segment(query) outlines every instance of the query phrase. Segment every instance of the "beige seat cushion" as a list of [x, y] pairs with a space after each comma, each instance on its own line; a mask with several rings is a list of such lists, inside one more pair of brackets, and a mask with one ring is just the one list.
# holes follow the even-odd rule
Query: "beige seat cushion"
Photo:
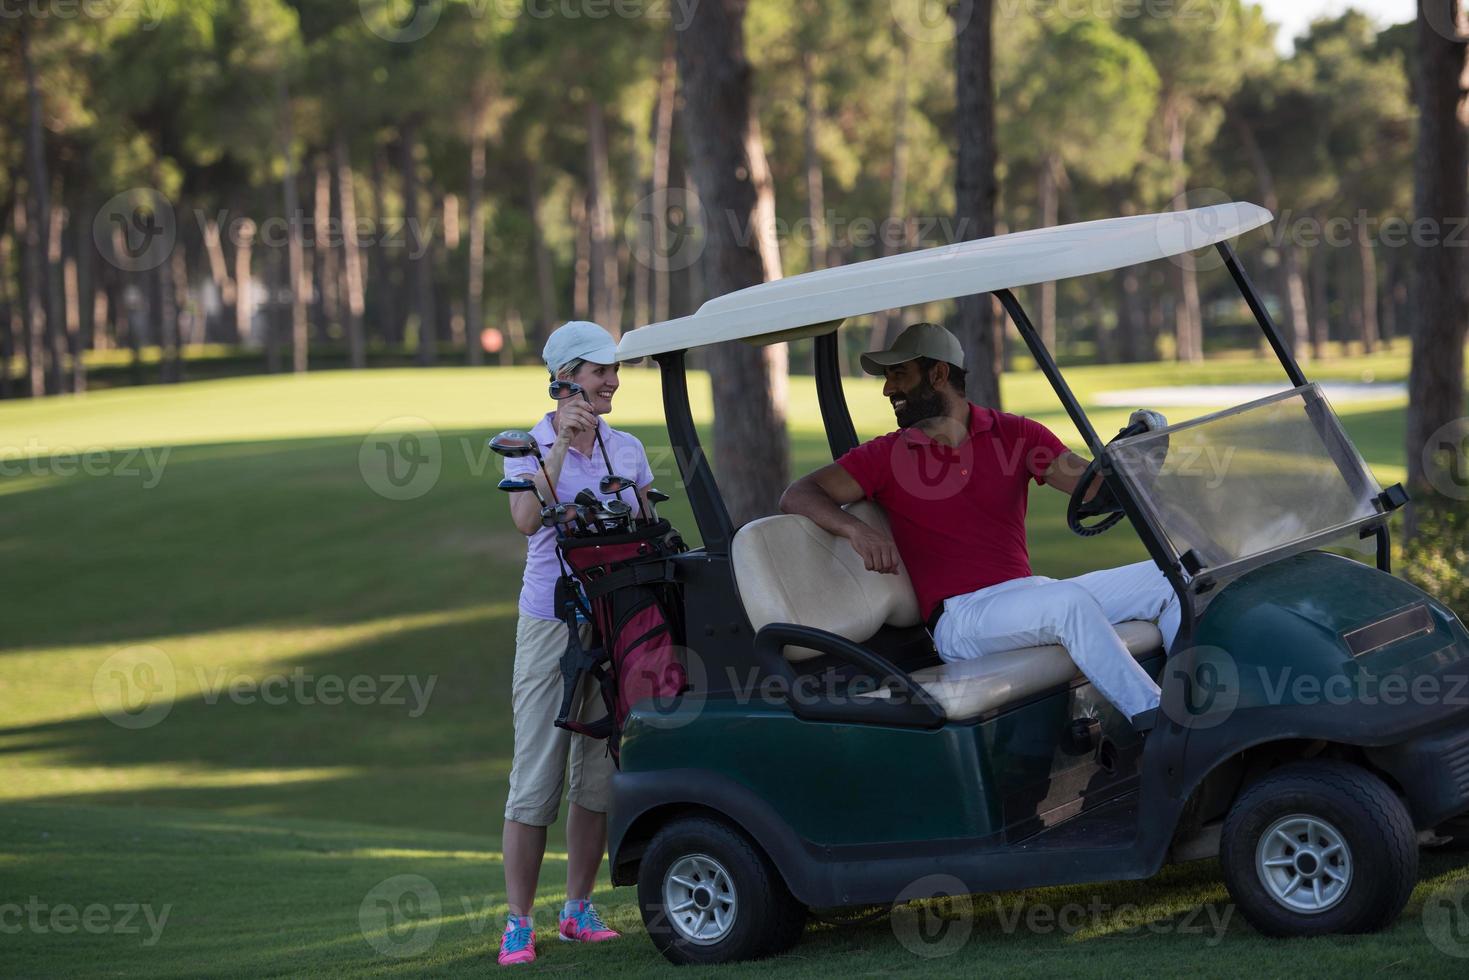
[[[730, 549], [737, 589], [753, 628], [757, 631], [770, 623], [791, 623], [823, 630], [860, 643], [872, 637], [885, 624], [907, 628], [920, 623], [919, 607], [908, 572], [901, 567], [895, 576], [868, 571], [850, 543], [829, 533], [804, 516], [782, 515], [749, 522], [736, 533]], [[885, 515], [877, 504], [865, 500], [849, 506], [847, 511], [875, 528], [890, 529]], [[788, 646], [784, 654], [793, 662], [818, 656], [818, 651]]]
[[[1051, 645], [1004, 652], [918, 671], [910, 676], [939, 703], [949, 720], [968, 720], [1012, 702], [1070, 682], [1080, 674], [1063, 646]], [[1113, 628], [1137, 659], [1162, 650], [1163, 637], [1157, 626], [1150, 622], [1135, 621], [1118, 624]]]
[[[753, 629], [758, 630], [771, 623], [791, 623], [820, 629], [862, 644], [886, 624], [903, 628], [920, 624], [920, 610], [906, 568], [891, 576], [869, 571], [849, 543], [801, 516], [783, 515], [757, 520], [742, 527], [732, 540], [731, 555], [737, 588]], [[1079, 673], [1063, 646], [1043, 646], [1016, 650], [918, 671], [911, 675], [941, 706], [950, 720], [969, 720], [1009, 703], [1071, 682]], [[1146, 622], [1127, 622], [1114, 627], [1130, 651], [1138, 658], [1161, 649], [1163, 639], [1156, 625]], [[869, 500], [848, 506], [848, 511], [875, 528], [890, 529], [881, 507]], [[818, 651], [786, 646], [783, 654], [794, 663], [821, 655]], [[891, 693], [884, 690], [868, 696], [883, 697]]]

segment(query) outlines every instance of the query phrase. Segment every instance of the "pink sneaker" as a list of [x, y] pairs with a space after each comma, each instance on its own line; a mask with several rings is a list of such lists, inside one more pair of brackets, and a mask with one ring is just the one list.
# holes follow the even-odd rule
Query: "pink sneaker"
[[534, 931], [531, 918], [527, 916], [516, 916], [512, 914], [508, 917], [498, 956], [498, 963], [503, 966], [534, 962], [536, 956]]
[[559, 925], [559, 938], [566, 942], [582, 942], [595, 943], [621, 938], [619, 933], [607, 927], [590, 901], [586, 900], [573, 903], [570, 911], [563, 910]]

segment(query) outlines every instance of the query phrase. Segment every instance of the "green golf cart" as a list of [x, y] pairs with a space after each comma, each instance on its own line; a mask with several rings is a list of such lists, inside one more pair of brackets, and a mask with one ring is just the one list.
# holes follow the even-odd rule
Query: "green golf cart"
[[[1416, 882], [1419, 837], [1469, 811], [1469, 635], [1450, 609], [1390, 574], [1389, 518], [1407, 494], [1378, 486], [1319, 387], [1306, 380], [1230, 243], [1273, 219], [1253, 204], [1230, 205], [1039, 230], [894, 256], [765, 284], [708, 301], [694, 315], [629, 331], [618, 349], [623, 359], [653, 356], [660, 366], [668, 430], [703, 544], [675, 558], [691, 688], [675, 699], [637, 704], [624, 722], [608, 839], [613, 884], [634, 885], [650, 937], [670, 961], [708, 964], [774, 955], [798, 941], [808, 910], [868, 906], [921, 897], [929, 886], [968, 893], [1151, 877], [1167, 862], [1218, 856], [1231, 895], [1256, 929], [1279, 937], [1370, 931], [1395, 921]], [[974, 294], [992, 294], [1004, 307], [1076, 427], [1104, 480], [1103, 504], [1074, 501], [1067, 520], [1081, 535], [1127, 523], [1180, 597], [1184, 624], [1170, 650], [1153, 622], [1120, 623], [1117, 634], [1164, 691], [1158, 725], [1143, 736], [1098, 695], [1059, 646], [1017, 650], [955, 665], [940, 662], [906, 576], [869, 573], [851, 547], [799, 516], [774, 516], [733, 528], [697, 439], [684, 374], [688, 349], [730, 340], [762, 344], [814, 337], [819, 402], [833, 459], [858, 444], [838, 370], [837, 330], [846, 318]], [[1279, 393], [1200, 418], [1103, 442], [1011, 290], [1180, 256], [1214, 246], [1287, 373]], [[1375, 562], [1328, 551], [1346, 540], [1375, 553]], [[851, 512], [878, 527], [886, 517], [866, 500]]]

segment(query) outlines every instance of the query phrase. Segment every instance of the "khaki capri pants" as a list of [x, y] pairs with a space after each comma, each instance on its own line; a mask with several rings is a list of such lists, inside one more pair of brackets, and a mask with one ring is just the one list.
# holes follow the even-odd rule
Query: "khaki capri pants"
[[[555, 727], [554, 721], [562, 700], [563, 685], [559, 662], [567, 646], [567, 627], [561, 621], [540, 619], [522, 614], [518, 617], [512, 687], [514, 751], [504, 818], [531, 826], [548, 826], [555, 822], [569, 761], [570, 776], [566, 799], [592, 812], [605, 813], [610, 805], [610, 779], [615, 767], [605, 743]], [[583, 721], [594, 721], [607, 713], [593, 678], [586, 677], [573, 707], [574, 715]], [[590, 639], [590, 625], [582, 624], [579, 632], [584, 643]]]

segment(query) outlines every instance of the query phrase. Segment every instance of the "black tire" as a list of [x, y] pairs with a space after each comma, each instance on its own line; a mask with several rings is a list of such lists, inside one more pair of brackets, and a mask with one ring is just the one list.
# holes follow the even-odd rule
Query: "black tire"
[[[708, 817], [683, 817], [674, 820], [657, 832], [639, 864], [638, 897], [644, 923], [652, 942], [669, 961], [677, 965], [708, 965], [762, 958], [789, 949], [800, 937], [808, 912], [790, 893], [779, 873], [759, 848], [740, 832], [722, 822]], [[681, 861], [697, 856], [713, 859], [727, 873], [735, 911], [726, 933], [705, 945], [694, 941], [665, 910], [664, 879]]]
[[[1377, 777], [1358, 767], [1334, 760], [1287, 764], [1248, 788], [1235, 802], [1224, 823], [1220, 857], [1227, 888], [1248, 922], [1265, 935], [1288, 937], [1377, 931], [1396, 921], [1417, 882], [1418, 858], [1417, 836], [1408, 811], [1396, 794]], [[1323, 876], [1324, 897], [1320, 911], [1302, 911], [1288, 906], [1289, 899], [1277, 899], [1257, 869], [1257, 851], [1275, 823], [1298, 814], [1324, 823], [1345, 845], [1347, 865], [1338, 865], [1338, 875], [1349, 866], [1348, 881], [1332, 905], [1330, 878]], [[1297, 868], [1283, 868], [1278, 873], [1283, 888], [1295, 878], [1308, 878]], [[1280, 844], [1290, 856], [1305, 849], [1284, 843], [1293, 835], [1288, 824]], [[1302, 867], [1309, 871], [1318, 863], [1313, 855], [1306, 855]], [[1343, 861], [1339, 852], [1328, 863]]]

